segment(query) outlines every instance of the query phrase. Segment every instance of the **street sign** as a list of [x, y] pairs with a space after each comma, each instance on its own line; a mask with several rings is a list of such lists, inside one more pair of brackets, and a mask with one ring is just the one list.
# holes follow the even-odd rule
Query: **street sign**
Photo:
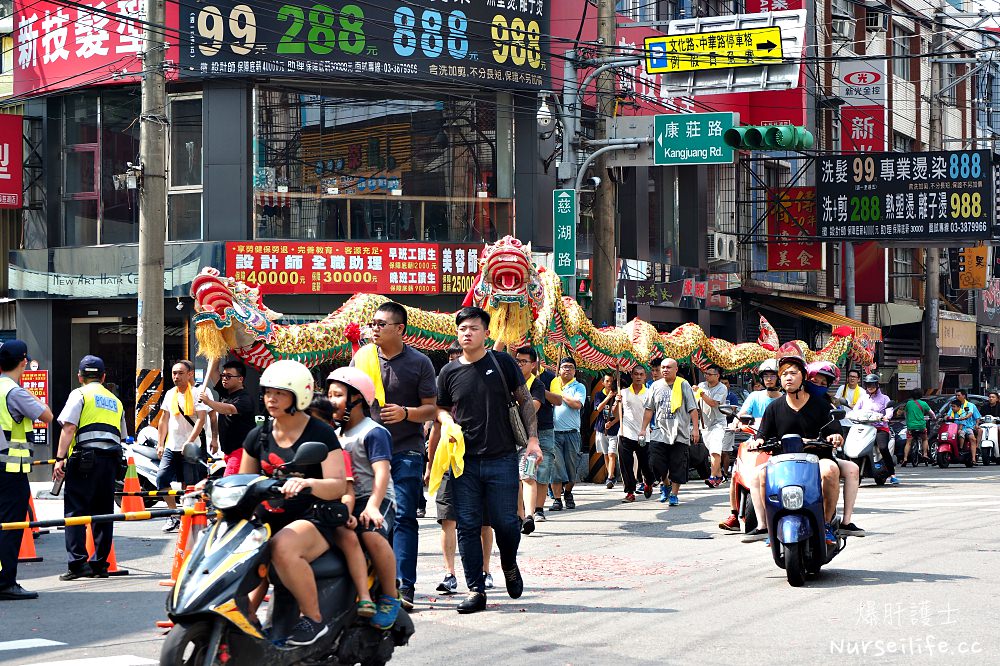
[[929, 240], [939, 240], [964, 242], [989, 239], [992, 230], [993, 192], [991, 153], [986, 150], [950, 151], [910, 153], [861, 153], [853, 155], [830, 155], [817, 157], [817, 227], [820, 237], [854, 241], [870, 239], [908, 241], [916, 246]]
[[697, 114], [675, 114], [654, 116], [654, 143], [653, 154], [655, 166], [719, 164], [732, 164], [735, 158], [735, 151], [723, 142], [723, 135], [726, 131], [739, 124], [738, 114], [730, 113], [701, 113]]
[[620, 328], [625, 326], [627, 322], [627, 303], [625, 298], [615, 298], [615, 326]]
[[647, 37], [645, 41], [646, 69], [648, 73], [673, 73], [711, 69], [723, 69], [780, 63], [783, 56], [781, 27], [765, 27], [747, 29], [707, 32], [691, 34]]
[[576, 263], [576, 231], [577, 209], [577, 192], [572, 189], [555, 189], [553, 193], [553, 246], [555, 270], [556, 275], [571, 277], [575, 275]]

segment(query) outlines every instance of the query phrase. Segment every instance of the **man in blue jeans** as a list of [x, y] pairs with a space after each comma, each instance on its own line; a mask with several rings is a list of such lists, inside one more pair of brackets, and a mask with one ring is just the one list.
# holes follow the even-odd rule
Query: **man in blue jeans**
[[489, 335], [490, 315], [478, 307], [465, 307], [456, 314], [457, 336], [463, 352], [461, 357], [445, 366], [438, 377], [438, 417], [443, 429], [456, 424], [462, 429], [465, 444], [464, 473], [451, 481], [457, 521], [458, 543], [469, 593], [456, 609], [460, 613], [473, 613], [485, 610], [486, 604], [482, 546], [480, 538], [483, 516], [486, 511], [494, 530], [507, 591], [511, 598], [519, 598], [523, 591], [523, 582], [516, 559], [521, 534], [517, 508], [519, 484], [517, 446], [508, 408], [512, 399], [516, 400], [521, 421], [528, 436], [525, 453], [544, 459], [539, 443], [535, 407], [523, 376], [513, 358], [507, 354], [488, 351], [484, 345]]
[[586, 389], [583, 384], [576, 380], [576, 363], [571, 357], [565, 357], [560, 361], [559, 374], [552, 384], [552, 392], [561, 395], [562, 403], [554, 408], [554, 423], [556, 451], [552, 488], [554, 498], [549, 511], [561, 511], [565, 502], [565, 509], [572, 509], [576, 507], [572, 491], [575, 482], [580, 480], [579, 463], [581, 456], [581, 410], [586, 397]]
[[400, 593], [404, 609], [412, 610], [416, 576], [418, 540], [417, 508], [423, 492], [423, 423], [434, 419], [437, 411], [435, 404], [437, 395], [433, 365], [427, 356], [405, 344], [402, 339], [407, 327], [407, 313], [403, 305], [388, 301], [377, 310], [370, 325], [384, 389], [384, 402], [379, 409], [372, 409], [372, 418], [388, 429], [393, 439], [393, 454], [391, 462], [391, 475], [396, 499], [396, 521], [393, 528], [392, 540], [397, 566], [397, 577], [401, 580]]

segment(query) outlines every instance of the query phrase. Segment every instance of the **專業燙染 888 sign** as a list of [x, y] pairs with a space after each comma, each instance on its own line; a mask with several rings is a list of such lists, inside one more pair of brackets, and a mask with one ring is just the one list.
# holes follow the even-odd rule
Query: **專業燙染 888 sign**
[[920, 241], [929, 239], [950, 240], [978, 240], [990, 238], [992, 233], [994, 179], [990, 152], [985, 150], [964, 150], [914, 153], [859, 153], [818, 157], [816, 163], [817, 235], [830, 239], [859, 240], [867, 239]]
[[368, 0], [281, 3], [250, 3], [226, 1], [181, 5], [180, 76], [192, 77], [268, 75], [307, 78], [311, 75], [352, 77], [377, 83], [396, 78], [485, 86], [494, 89], [540, 89], [548, 86], [549, 0], [520, 0], [514, 4], [499, 0], [436, 2], [432, 0], [392, 0], [375, 3]]

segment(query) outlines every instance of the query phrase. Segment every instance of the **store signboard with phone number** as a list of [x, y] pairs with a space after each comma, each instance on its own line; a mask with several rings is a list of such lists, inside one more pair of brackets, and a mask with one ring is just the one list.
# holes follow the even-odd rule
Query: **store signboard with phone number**
[[181, 31], [191, 33], [191, 42], [181, 44], [180, 76], [293, 76], [299, 78], [337, 76], [354, 77], [380, 83], [389, 77], [481, 85], [501, 89], [540, 89], [548, 86], [549, 0], [392, 0], [378, 3], [343, 0], [289, 3], [275, 2], [250, 4], [236, 0], [181, 4]]

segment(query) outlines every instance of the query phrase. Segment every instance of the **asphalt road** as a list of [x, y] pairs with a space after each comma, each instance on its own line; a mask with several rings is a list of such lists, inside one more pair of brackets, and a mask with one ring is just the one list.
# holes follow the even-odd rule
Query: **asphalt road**
[[[866, 539], [849, 539], [847, 549], [804, 588], [790, 588], [762, 544], [746, 544], [715, 526], [727, 514], [727, 492], [691, 484], [681, 493], [682, 505], [669, 509], [654, 499], [619, 505], [620, 491], [588, 484], [577, 491], [578, 509], [555, 514], [522, 544], [520, 561], [527, 587], [521, 600], [506, 597], [496, 561], [497, 584], [485, 613], [462, 617], [453, 610], [459, 599], [432, 592], [442, 575], [437, 524], [430, 518], [421, 520], [421, 551], [414, 636], [409, 647], [398, 649], [393, 664], [545, 664], [641, 664], [828, 663], [1000, 663], [1000, 534], [1000, 467], [954, 468], [901, 469], [902, 486], [877, 488], [868, 482], [862, 487], [855, 522], [868, 530]], [[56, 578], [65, 568], [62, 534], [56, 531], [35, 540], [44, 562], [20, 565], [21, 584], [42, 594], [36, 602], [0, 602], [0, 664], [126, 666], [155, 663], [164, 634], [153, 625], [164, 617], [165, 588], [158, 585], [168, 572], [175, 536], [160, 534], [158, 524], [120, 524], [115, 541], [119, 564], [131, 572], [127, 577], [62, 583]], [[41, 517], [61, 514], [59, 501], [36, 501]]]

